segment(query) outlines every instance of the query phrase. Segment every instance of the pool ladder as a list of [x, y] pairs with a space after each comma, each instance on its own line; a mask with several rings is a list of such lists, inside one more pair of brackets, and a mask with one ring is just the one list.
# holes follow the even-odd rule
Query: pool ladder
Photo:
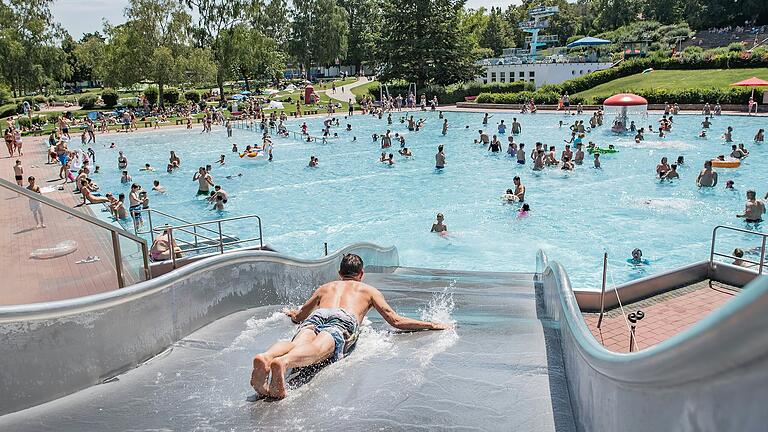
[[[264, 249], [261, 217], [255, 214], [198, 222], [190, 222], [156, 209], [148, 208], [141, 211], [146, 214], [148, 223], [148, 230], [142, 231], [141, 227], [134, 225], [134, 233], [138, 235], [149, 234], [152, 242], [154, 242], [155, 233], [161, 233], [168, 229], [170, 243], [178, 245], [184, 253], [203, 252], [201, 251], [216, 249], [221, 254], [225, 253], [225, 249], [246, 243], [258, 242], [258, 249]], [[253, 219], [258, 224], [258, 237], [241, 239], [234, 235], [225, 234], [222, 229], [222, 224], [229, 222], [246, 220]], [[152, 214], [165, 218], [178, 223], [173, 225], [166, 223], [156, 228], [153, 221]], [[175, 253], [171, 253], [172, 268], [177, 268]], [[181, 233], [192, 237], [184, 238], [180, 237]], [[250, 225], [251, 221], [245, 224]]]

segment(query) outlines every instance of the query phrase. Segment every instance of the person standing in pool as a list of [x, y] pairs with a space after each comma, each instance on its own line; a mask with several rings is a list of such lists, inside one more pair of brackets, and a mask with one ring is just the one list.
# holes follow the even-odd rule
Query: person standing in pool
[[696, 183], [698, 187], [713, 187], [717, 185], [718, 175], [716, 171], [712, 167], [712, 163], [710, 159], [704, 162], [704, 167], [699, 174], [697, 178]]
[[513, 118], [512, 127], [511, 125], [511, 130], [513, 134], [520, 134], [522, 129], [521, 130], [521, 125], [517, 120], [516, 118]]
[[744, 212], [735, 216], [738, 218], [744, 218], [747, 223], [758, 223], [763, 222], [762, 215], [766, 213], [766, 207], [762, 200], [756, 199], [756, 193], [753, 189], [746, 192], [746, 200]]
[[526, 145], [523, 143], [521, 143], [518, 148], [517, 155], [517, 163], [521, 165], [524, 165], [526, 160], [526, 155], [524, 147]]
[[208, 196], [209, 194], [210, 187], [214, 185], [211, 175], [207, 171], [205, 167], [199, 167], [199, 170], [193, 176], [193, 181], [198, 181], [199, 185], [197, 195], [204, 195]]
[[575, 165], [582, 165], [584, 158], [585, 154], [583, 150], [583, 143], [578, 143], [576, 147], [576, 151], [574, 155], [574, 161]]
[[446, 135], [448, 131], [448, 121], [449, 120], [445, 119], [442, 128], [442, 135]]
[[521, 179], [518, 175], [513, 178], [514, 185], [515, 183], [515, 188], [513, 194], [519, 202], [524, 202], [525, 200], [525, 195], [526, 189], [524, 185], [522, 184]]
[[328, 360], [335, 362], [343, 358], [356, 343], [363, 320], [371, 308], [375, 309], [387, 323], [398, 329], [411, 331], [448, 329], [452, 325], [418, 320], [398, 315], [386, 301], [381, 292], [374, 287], [362, 282], [365, 273], [363, 260], [355, 254], [347, 254], [342, 257], [338, 272], [340, 280], [321, 285], [300, 309], [283, 311], [298, 327], [291, 341], [280, 341], [273, 345], [265, 352], [259, 354], [254, 357], [250, 384], [260, 395], [280, 399], [286, 396], [285, 374], [288, 369], [313, 365]]
[[447, 225], [444, 224], [444, 216], [442, 213], [438, 213], [436, 217], [436, 221], [437, 222], [432, 225], [431, 232], [438, 233], [440, 234], [447, 233]]
[[446, 163], [443, 145], [439, 145], [437, 154], [435, 155], [436, 163], [435, 168], [438, 169], [442, 169], [444, 168]]

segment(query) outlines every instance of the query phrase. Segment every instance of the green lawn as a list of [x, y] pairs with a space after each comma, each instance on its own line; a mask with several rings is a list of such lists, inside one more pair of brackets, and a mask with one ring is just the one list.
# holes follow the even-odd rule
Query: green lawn
[[727, 69], [691, 70], [656, 70], [646, 74], [637, 74], [615, 80], [576, 94], [589, 100], [593, 98], [600, 100], [615, 94], [643, 89], [675, 89], [708, 87], [727, 88], [732, 83], [755, 76], [764, 79], [768, 80], [768, 68], [753, 68], [751, 69]]
[[351, 91], [355, 96], [357, 100], [360, 100], [363, 96], [367, 96], [369, 88], [373, 86], [378, 86], [379, 82], [377, 81], [370, 81], [362, 85], [352, 88]]

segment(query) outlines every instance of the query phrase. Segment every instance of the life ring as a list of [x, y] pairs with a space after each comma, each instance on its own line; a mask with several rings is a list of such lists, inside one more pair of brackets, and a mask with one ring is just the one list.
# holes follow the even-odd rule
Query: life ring
[[30, 258], [35, 259], [47, 259], [59, 257], [70, 254], [76, 251], [78, 247], [78, 243], [73, 240], [65, 240], [49, 248], [42, 248], [33, 250], [30, 254]]
[[712, 159], [711, 162], [713, 167], [724, 168], [738, 168], [740, 165], [740, 160], [724, 160]]
[[245, 152], [239, 155], [240, 158], [246, 157], [253, 158], [260, 156], [262, 153], [259, 151], [251, 151], [249, 152]]

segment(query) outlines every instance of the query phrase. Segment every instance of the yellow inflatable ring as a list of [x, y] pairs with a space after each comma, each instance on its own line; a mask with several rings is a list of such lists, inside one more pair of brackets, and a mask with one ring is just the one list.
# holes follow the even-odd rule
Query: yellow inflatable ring
[[737, 168], [741, 165], [739, 160], [724, 160], [726, 161], [714, 159], [712, 161], [711, 159], [712, 165], [713, 167], [724, 168]]

